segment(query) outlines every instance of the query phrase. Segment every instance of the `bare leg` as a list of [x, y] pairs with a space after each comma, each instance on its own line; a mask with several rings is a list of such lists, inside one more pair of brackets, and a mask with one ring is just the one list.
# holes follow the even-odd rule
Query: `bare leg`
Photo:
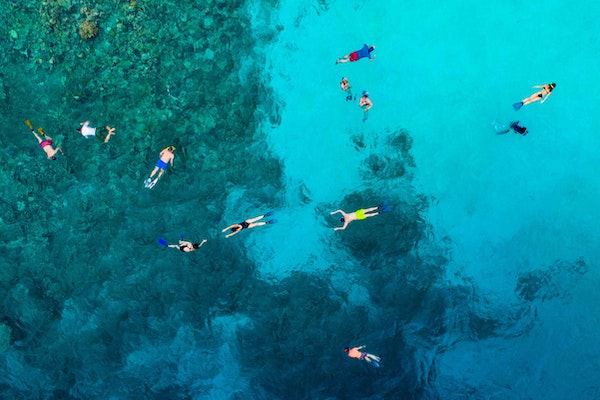
[[[265, 215], [262, 215], [260, 216], [249, 219], [248, 218], [245, 222], [249, 223], [250, 224], [251, 224], [265, 217]], [[256, 226], [258, 226], [257, 224]], [[264, 225], [264, 222], [263, 223]]]
[[[370, 207], [372, 208], [365, 209], [365, 216], [366, 218], [371, 217], [378, 215], [379, 215], [379, 207]], [[375, 212], [371, 214], [367, 214], [370, 213], [373, 212]]]
[[152, 172], [151, 171], [150, 178], [151, 178], [155, 175], [158, 169], [158, 167], [155, 167]]
[[39, 143], [43, 142], [42, 141], [41, 137], [36, 133], [33, 130], [31, 131], [32, 133], [36, 138], [38, 142]]
[[350, 55], [349, 54], [342, 57], [337, 60], [336, 59], [336, 64], [340, 63], [344, 63], [349, 62]]

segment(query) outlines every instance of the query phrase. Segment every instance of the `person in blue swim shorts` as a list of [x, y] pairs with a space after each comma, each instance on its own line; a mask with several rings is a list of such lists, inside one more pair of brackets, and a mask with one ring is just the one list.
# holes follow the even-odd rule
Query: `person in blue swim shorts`
[[[174, 157], [174, 152], [176, 148], [173, 146], [168, 146], [160, 152], [160, 157], [150, 175], [145, 182], [146, 187], [153, 187], [162, 176], [166, 169], [169, 164], [173, 167]], [[152, 179], [158, 173], [157, 177]]]

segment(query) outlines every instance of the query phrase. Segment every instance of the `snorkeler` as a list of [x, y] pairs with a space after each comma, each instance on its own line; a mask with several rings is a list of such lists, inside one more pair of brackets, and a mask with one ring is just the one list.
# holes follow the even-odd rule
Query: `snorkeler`
[[363, 91], [359, 103], [360, 107], [363, 109], [364, 115], [364, 116], [362, 120], [363, 124], [367, 120], [368, 116], [368, 111], [372, 108], [373, 104], [369, 97], [369, 95], [367, 91]]
[[533, 88], [540, 88], [541, 90], [524, 99], [520, 102], [513, 104], [513, 107], [517, 112], [522, 106], [530, 104], [534, 102], [541, 101], [541, 104], [545, 102], [551, 94], [556, 85], [554, 82], [549, 84], [539, 85], [533, 86]]
[[[87, 139], [88, 138], [95, 137], [96, 135], [96, 128], [89, 125], [90, 122], [91, 121], [87, 120], [81, 123], [80, 122], [81, 127], [76, 129]], [[110, 126], [106, 126], [106, 130], [108, 131], [107, 135], [104, 140], [104, 143], [107, 143], [110, 139], [111, 136], [114, 135], [115, 128], [111, 128]]]
[[368, 44], [364, 44], [364, 46], [359, 50], [353, 52], [349, 54], [345, 55], [337, 60], [336, 59], [336, 64], [340, 63], [353, 62], [357, 61], [362, 58], [368, 57], [370, 61], [374, 60], [376, 56], [371, 54], [375, 50], [375, 46], [369, 46]]
[[334, 230], [344, 230], [352, 221], [359, 220], [363, 220], [367, 218], [376, 216], [380, 214], [386, 213], [391, 211], [391, 206], [389, 206], [387, 201], [383, 201], [379, 206], [365, 209], [360, 209], [352, 213], [347, 213], [342, 210], [337, 210], [330, 213], [332, 215], [336, 213], [340, 213], [344, 216], [340, 220], [343, 224], [343, 226], [334, 228]]
[[207, 242], [207, 239], [203, 239], [200, 243], [194, 243], [187, 241], [183, 241], [183, 234], [179, 240], [178, 244], [168, 244], [161, 238], [158, 239], [158, 242], [165, 247], [177, 249], [183, 252], [192, 252], [200, 248], [203, 244]]
[[[160, 157], [150, 175], [144, 182], [146, 188], [153, 188], [164, 173], [169, 163], [173, 167], [174, 158], [174, 154], [173, 152], [177, 149], [173, 146], [169, 146], [164, 149], [160, 152]], [[154, 179], [152, 179], [157, 172], [158, 172], [158, 176]]]
[[244, 229], [249, 229], [267, 224], [273, 224], [278, 221], [274, 219], [266, 221], [258, 221], [261, 219], [272, 215], [275, 213], [272, 211], [270, 211], [265, 214], [254, 218], [248, 219], [238, 224], [234, 224], [223, 229], [222, 232], [229, 230], [232, 232], [228, 234], [227, 233], [226, 238], [228, 238], [238, 233]]
[[379, 362], [381, 361], [380, 357], [366, 352], [359, 351], [367, 346], [362, 346], [351, 348], [345, 346], [344, 351], [347, 353], [348, 357], [366, 361], [376, 367], [380, 366]]
[[509, 127], [506, 126], [498, 123], [494, 123], [494, 124], [497, 134], [504, 134], [509, 133], [511, 128], [515, 133], [520, 134], [524, 136], [528, 134], [527, 128], [519, 125], [519, 121], [514, 121], [510, 123]]
[[[24, 121], [36, 138], [40, 147], [44, 150], [47, 155], [47, 159], [56, 160], [56, 154], [59, 152], [64, 155], [64, 153], [59, 146], [55, 150], [52, 146], [53, 142], [51, 137], [46, 135], [41, 127], [38, 128], [39, 135], [34, 131], [33, 126], [29, 120]], [[43, 140], [41, 136], [45, 137]]]
[[343, 77], [340, 83], [340, 89], [347, 93], [346, 100], [347, 101], [349, 101], [353, 99], [353, 96], [351, 90], [351, 86], [347, 78], [345, 77]]

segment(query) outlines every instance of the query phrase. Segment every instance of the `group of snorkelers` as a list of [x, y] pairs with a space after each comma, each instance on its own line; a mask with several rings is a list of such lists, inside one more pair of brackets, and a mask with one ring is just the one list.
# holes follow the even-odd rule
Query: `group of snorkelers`
[[[351, 62], [355, 62], [363, 58], [367, 58], [371, 61], [375, 60], [376, 55], [371, 53], [375, 51], [375, 46], [364, 44], [362, 48], [343, 56], [336, 61], [336, 64]], [[370, 98], [367, 90], [363, 90], [359, 101], [359, 105], [363, 110], [363, 116], [362, 123], [366, 122], [368, 118], [368, 111], [374, 106]], [[352, 95], [351, 86], [347, 78], [343, 77], [340, 83], [340, 89], [346, 93], [346, 101], [351, 101], [357, 99]]]
[[[555, 83], [548, 83], [550, 84], [539, 85], [533, 86], [533, 88], [542, 89], [535, 93], [525, 98], [521, 101], [513, 104], [514, 111], [517, 111], [524, 106], [539, 101], [543, 103], [548, 99], [556, 85]], [[526, 127], [520, 125], [520, 121], [513, 121], [507, 126], [500, 126], [496, 125], [496, 130], [498, 134], [504, 134], [510, 132], [511, 130], [515, 133], [520, 134], [524, 136], [528, 134], [528, 131]]]
[[[335, 231], [346, 229], [351, 222], [365, 219], [389, 212], [391, 208], [387, 201], [383, 201], [379, 206], [361, 209], [348, 213], [340, 209], [330, 212], [331, 216], [338, 213], [342, 215], [340, 222], [344, 225], [334, 228]], [[176, 147], [168, 146], [160, 152], [158, 161], [148, 177], [144, 182], [146, 188], [152, 189], [164, 173], [169, 165], [173, 166]], [[228, 238], [239, 233], [243, 230], [276, 223], [276, 219], [262, 220], [274, 214], [272, 210], [262, 215], [229, 226], [223, 229], [223, 233], [228, 232], [225, 237]], [[60, 147], [54, 148], [52, 139], [40, 127], [36, 133], [31, 122], [29, 120], [24, 121], [49, 159], [56, 160], [57, 153], [65, 154]], [[515, 111], [526, 105], [539, 101], [543, 103], [548, 99], [556, 85], [555, 83], [532, 86], [541, 90], [513, 105]], [[336, 64], [351, 62], [355, 62], [363, 58], [373, 61], [375, 57], [373, 53], [376, 47], [366, 44], [360, 49], [352, 52], [336, 60]], [[185, 253], [192, 252], [203, 246], [208, 240], [204, 239], [197, 244], [184, 239], [183, 234], [177, 244], [169, 244], [162, 238], [157, 239], [160, 245], [169, 248], [173, 248]], [[345, 346], [344, 350], [349, 357], [365, 361], [379, 368], [380, 357], [361, 351], [365, 346], [350, 348]], [[367, 121], [367, 112], [372, 108], [373, 104], [367, 91], [363, 91], [359, 103], [364, 113], [363, 122]], [[497, 133], [507, 133], [511, 130], [522, 135], [527, 135], [527, 128], [519, 125], [519, 121], [513, 121], [508, 128], [504, 127]], [[96, 137], [96, 128], [89, 126], [89, 121], [84, 121], [78, 130], [85, 138]], [[351, 91], [351, 86], [347, 78], [343, 77], [339, 87], [346, 93], [346, 101], [356, 100]], [[115, 133], [115, 128], [106, 126], [108, 132], [104, 140], [106, 144]]]

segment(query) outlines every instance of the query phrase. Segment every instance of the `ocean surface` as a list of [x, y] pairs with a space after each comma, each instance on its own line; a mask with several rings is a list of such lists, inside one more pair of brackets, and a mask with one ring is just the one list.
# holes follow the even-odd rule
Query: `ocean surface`
[[[599, 100], [592, 88], [597, 72], [600, 6], [594, 1], [481, 1], [435, 2], [206, 0], [202, 2], [143, 0], [5, 0], [0, 6], [0, 140], [5, 154], [0, 174], [0, 399], [590, 399], [600, 399], [600, 253], [598, 156], [600, 148]], [[333, 211], [377, 207], [386, 200], [392, 210], [334, 231], [341, 223]], [[163, 148], [176, 146], [174, 163], [151, 190], [143, 186]], [[537, 91], [532, 86], [556, 81], [556, 88], [545, 104], [535, 103], [514, 111], [511, 105]], [[25, 123], [27, 118], [65, 152], [50, 161]], [[271, 212], [270, 223], [225, 238], [224, 227]], [[375, 45], [375, 60], [336, 64], [336, 60], [366, 44]], [[382, 359], [379, 367], [346, 356], [344, 347], [362, 346]], [[158, 243], [177, 244], [180, 237], [204, 245], [188, 255]], [[496, 132], [514, 120], [527, 127], [528, 135]], [[357, 101], [365, 90], [374, 104], [366, 120]], [[87, 140], [75, 129], [88, 119], [98, 135]], [[339, 87], [343, 76], [351, 83], [352, 100]], [[105, 144], [106, 126], [117, 128]]]

